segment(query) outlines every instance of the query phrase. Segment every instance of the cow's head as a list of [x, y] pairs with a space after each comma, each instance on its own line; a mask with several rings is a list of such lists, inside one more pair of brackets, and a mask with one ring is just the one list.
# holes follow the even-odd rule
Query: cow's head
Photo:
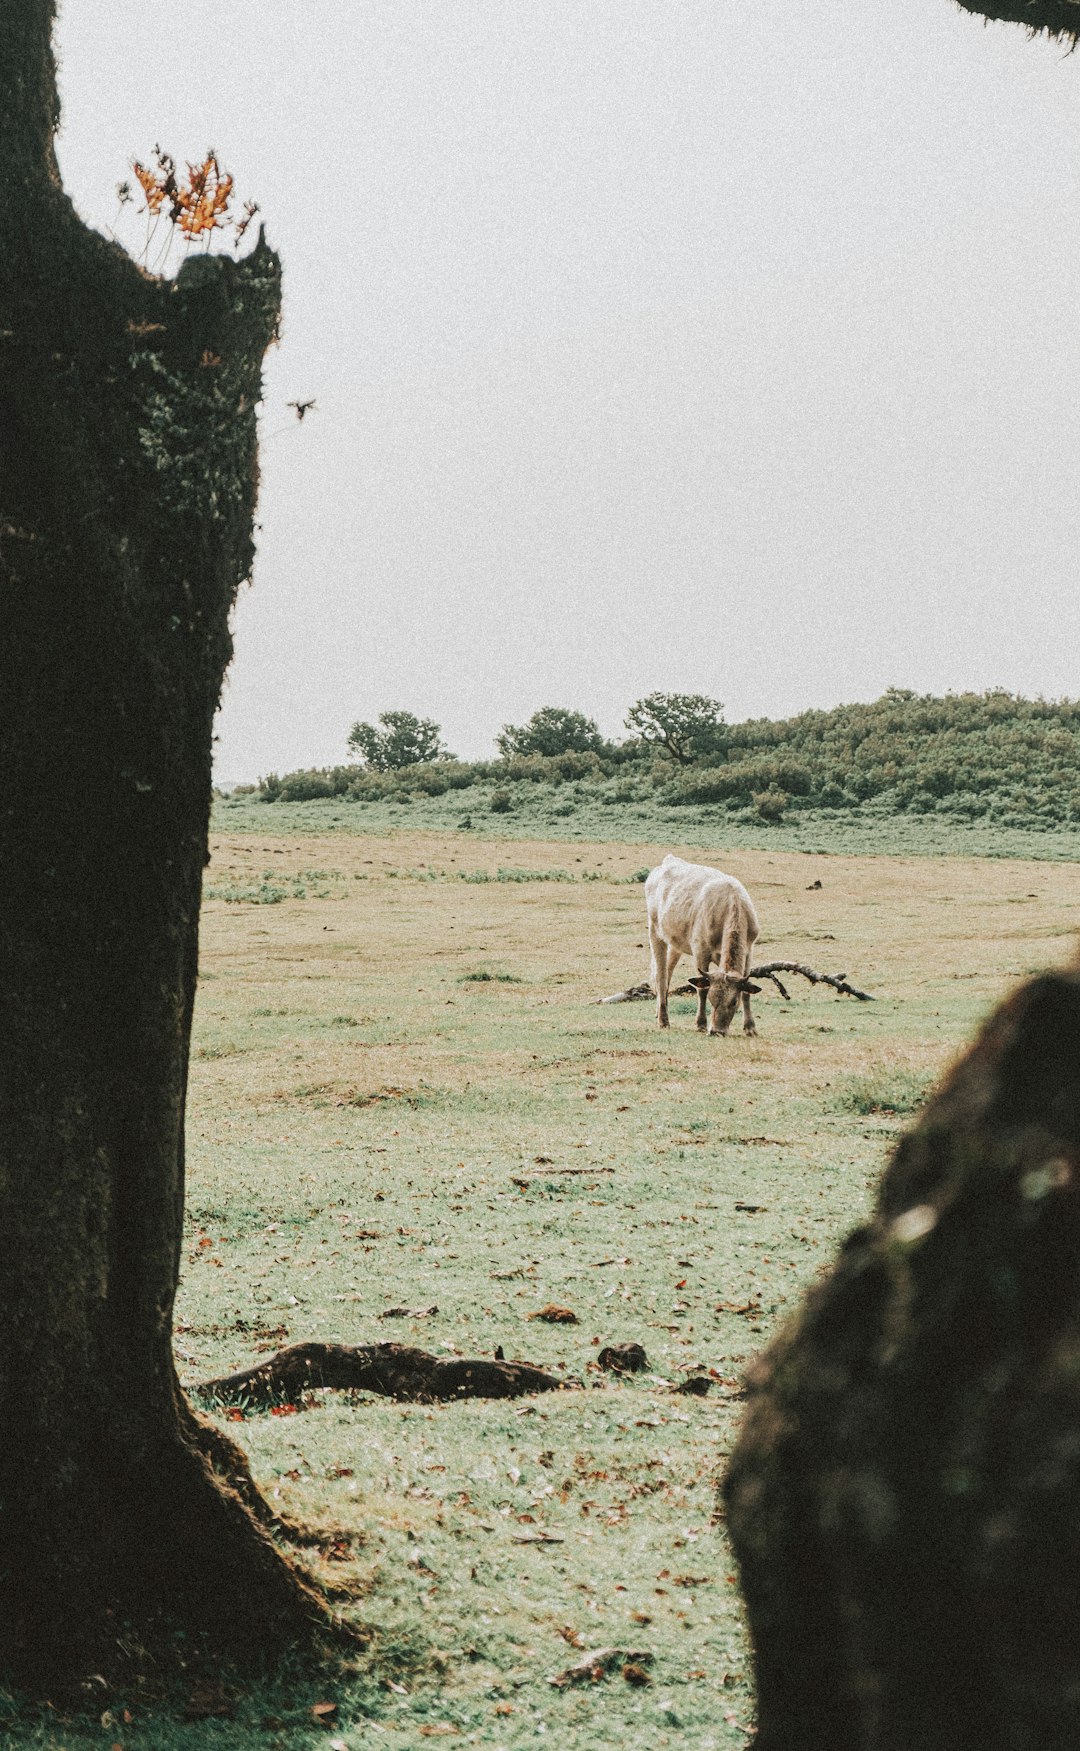
[[730, 973], [711, 973], [707, 975], [697, 974], [688, 981], [695, 991], [707, 993], [707, 1002], [712, 1010], [710, 1032], [727, 1032], [741, 997], [760, 993], [761, 987], [745, 977]]

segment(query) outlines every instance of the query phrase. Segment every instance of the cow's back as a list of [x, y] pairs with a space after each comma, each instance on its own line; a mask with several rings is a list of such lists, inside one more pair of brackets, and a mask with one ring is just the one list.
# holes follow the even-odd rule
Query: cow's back
[[750, 943], [757, 937], [759, 928], [753, 904], [745, 887], [735, 878], [711, 866], [694, 864], [670, 854], [649, 875], [645, 884], [647, 914], [651, 926], [659, 932], [668, 944], [682, 954], [692, 953], [695, 943], [707, 938], [714, 951], [719, 949], [725, 927], [734, 912]]

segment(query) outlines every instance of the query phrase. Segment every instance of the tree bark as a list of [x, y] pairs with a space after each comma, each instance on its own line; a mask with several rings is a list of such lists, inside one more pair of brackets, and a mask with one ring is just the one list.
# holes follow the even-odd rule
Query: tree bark
[[290, 1567], [242, 1499], [244, 1458], [190, 1409], [178, 1388], [170, 1346], [184, 1195], [183, 1125], [202, 870], [207, 857], [212, 723], [230, 647], [228, 612], [251, 564], [261, 359], [279, 318], [280, 263], [262, 241], [244, 262], [203, 257], [184, 266], [174, 283], [155, 279], [78, 220], [58, 181], [52, 143], [57, 111], [51, 50], [52, 0], [0, 0], [0, 825], [5, 881], [0, 952], [0, 1666], [19, 1677], [105, 1660], [120, 1617], [198, 1624], [234, 1647], [275, 1647], [327, 1620], [322, 1598]]
[[748, 1414], [725, 1480], [727, 1507], [753, 1634], [759, 1694], [759, 1751], [1063, 1751], [1080, 1743], [1080, 1171], [1080, 972], [1033, 980], [1005, 1003], [899, 1147], [883, 1179], [873, 1221], [850, 1237], [833, 1270], [751, 1372]]

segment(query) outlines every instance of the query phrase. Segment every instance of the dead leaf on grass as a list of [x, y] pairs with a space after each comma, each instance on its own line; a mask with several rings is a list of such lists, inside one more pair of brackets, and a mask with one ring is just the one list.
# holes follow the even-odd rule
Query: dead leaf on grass
[[649, 1674], [641, 1663], [637, 1661], [629, 1661], [623, 1666], [622, 1676], [625, 1681], [635, 1686], [645, 1686], [652, 1682]]
[[518, 1544], [560, 1544], [566, 1541], [564, 1537], [542, 1530], [534, 1532], [527, 1532], [513, 1535], [512, 1542]]
[[549, 1323], [578, 1324], [578, 1316], [570, 1309], [554, 1304], [549, 1304], [543, 1308], [527, 1315], [529, 1320], [542, 1320]]
[[653, 1656], [648, 1652], [623, 1650], [615, 1647], [590, 1650], [577, 1662], [549, 1678], [548, 1682], [556, 1688], [566, 1688], [573, 1684], [598, 1682], [621, 1664], [633, 1664], [644, 1667], [651, 1663]]
[[388, 1308], [378, 1315], [379, 1319], [396, 1318], [420, 1318], [434, 1316], [439, 1312], [438, 1304], [432, 1304], [428, 1306], [417, 1308], [410, 1308], [404, 1305]]
[[312, 1719], [319, 1725], [328, 1725], [336, 1718], [338, 1711], [338, 1706], [335, 1702], [321, 1701], [313, 1705], [310, 1711]]

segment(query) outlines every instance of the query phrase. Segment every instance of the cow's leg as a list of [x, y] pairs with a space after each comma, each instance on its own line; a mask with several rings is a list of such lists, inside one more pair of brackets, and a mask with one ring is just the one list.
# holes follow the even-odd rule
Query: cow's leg
[[[707, 1031], [707, 1013], [708, 987], [699, 987], [697, 994], [698, 1002], [696, 1025], [698, 1031]], [[698, 971], [700, 976], [707, 978], [708, 974], [707, 968], [703, 969], [699, 967]]]
[[670, 985], [671, 972], [679, 957], [670, 953], [668, 945], [661, 935], [650, 924], [650, 943], [652, 962], [653, 981], [657, 996], [657, 1018], [659, 1026], [665, 1030], [669, 1025], [668, 1014], [668, 996]]

